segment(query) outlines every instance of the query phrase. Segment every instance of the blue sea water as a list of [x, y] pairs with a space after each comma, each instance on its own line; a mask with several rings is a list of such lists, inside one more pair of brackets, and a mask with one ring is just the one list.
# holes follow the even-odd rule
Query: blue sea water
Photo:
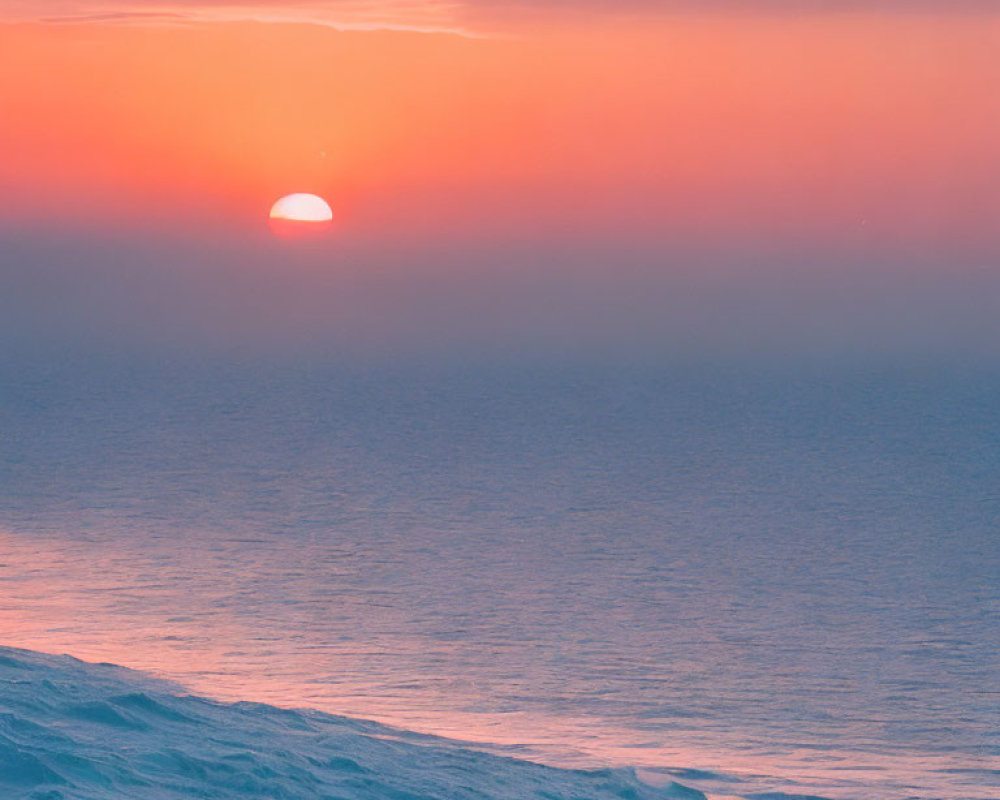
[[0, 367], [0, 643], [146, 669], [217, 699], [256, 701], [371, 719], [562, 767], [635, 766], [648, 784], [682, 783], [714, 797], [790, 797], [979, 800], [1000, 796], [1000, 372], [988, 368], [805, 366], [578, 365], [354, 366], [261, 363], [33, 363], [11, 360]]

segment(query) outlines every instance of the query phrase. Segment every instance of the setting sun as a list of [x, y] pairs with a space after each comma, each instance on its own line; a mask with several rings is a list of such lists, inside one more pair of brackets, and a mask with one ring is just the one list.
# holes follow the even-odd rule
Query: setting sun
[[333, 215], [329, 204], [319, 196], [307, 193], [293, 193], [280, 198], [271, 208], [269, 219], [272, 231], [279, 235], [291, 235], [322, 232], [329, 228]]
[[271, 207], [270, 218], [304, 222], [327, 222], [332, 220], [332, 210], [325, 200], [315, 194], [301, 193], [294, 193], [281, 198]]

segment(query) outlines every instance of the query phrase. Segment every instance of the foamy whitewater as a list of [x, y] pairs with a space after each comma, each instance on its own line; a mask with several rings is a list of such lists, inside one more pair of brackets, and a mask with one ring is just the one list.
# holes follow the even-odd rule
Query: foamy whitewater
[[1000, 547], [1000, 374], [991, 369], [846, 367], [518, 366], [334, 368], [315, 364], [59, 364], [21, 360], [0, 366], [0, 643], [126, 666], [182, 685], [174, 690], [121, 670], [22, 652], [5, 652], [0, 674], [0, 797], [40, 800], [201, 797], [320, 798], [581, 798], [685, 796], [678, 784], [713, 798], [875, 800], [987, 800], [1000, 796]]

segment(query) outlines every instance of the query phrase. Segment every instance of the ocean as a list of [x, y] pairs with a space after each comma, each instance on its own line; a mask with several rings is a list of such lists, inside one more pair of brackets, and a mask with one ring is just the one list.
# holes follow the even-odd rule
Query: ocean
[[981, 366], [846, 364], [549, 363], [528, 358], [465, 364], [339, 364], [242, 359], [183, 361], [67, 359], [9, 359], [0, 366], [0, 644], [138, 668], [220, 701], [248, 700], [367, 719], [562, 768], [633, 766], [648, 785], [677, 781], [713, 797], [986, 800], [1000, 796], [1000, 370]]

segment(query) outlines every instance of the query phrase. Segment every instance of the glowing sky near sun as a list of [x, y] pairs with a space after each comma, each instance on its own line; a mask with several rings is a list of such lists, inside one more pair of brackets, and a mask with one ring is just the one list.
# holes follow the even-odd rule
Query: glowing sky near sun
[[640, 25], [612, 22], [481, 40], [442, 34], [334, 31], [318, 27], [273, 24], [115, 25], [107, 23], [6, 25], [0, 31], [6, 69], [0, 96], [5, 116], [0, 184], [3, 206], [17, 213], [86, 215], [118, 206], [154, 214], [208, 206], [218, 213], [247, 214], [297, 185], [309, 185], [355, 213], [358, 224], [460, 226], [475, 225], [723, 226], [808, 229], [862, 225], [919, 231], [930, 216], [956, 236], [982, 236], [995, 226], [998, 182], [983, 179], [1000, 161], [1000, 100], [996, 94], [998, 19], [976, 15], [670, 16]]

